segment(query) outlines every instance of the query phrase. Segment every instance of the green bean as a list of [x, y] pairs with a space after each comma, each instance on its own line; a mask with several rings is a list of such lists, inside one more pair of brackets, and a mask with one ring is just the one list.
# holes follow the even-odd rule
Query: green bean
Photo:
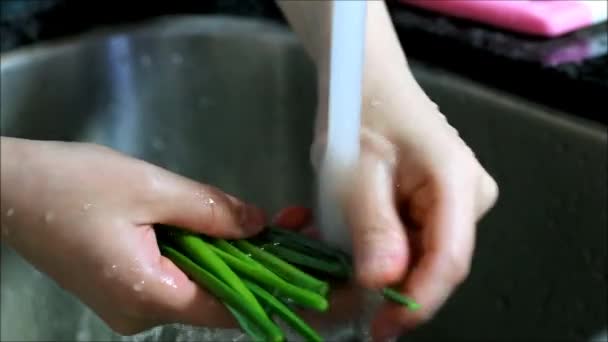
[[259, 248], [245, 240], [238, 240], [233, 242], [238, 248], [247, 253], [250, 253], [252, 258], [256, 260], [278, 275], [288, 281], [296, 284], [301, 287], [310, 289], [319, 293], [323, 296], [327, 295], [329, 288], [328, 283], [315, 278], [303, 272], [292, 265], [269, 253]]
[[318, 240], [310, 238], [301, 234], [284, 229], [269, 227], [266, 234], [262, 234], [266, 239], [276, 245], [277, 244], [302, 253], [339, 261], [348, 272], [345, 276], [348, 277], [352, 276], [352, 267], [350, 261], [350, 256], [338, 249], [332, 247]]
[[271, 244], [266, 244], [259, 247], [289, 263], [295, 264], [307, 268], [323, 272], [330, 275], [342, 278], [348, 277], [350, 273], [348, 268], [344, 266], [341, 262], [335, 260], [331, 261], [321, 257], [315, 257], [277, 245]]
[[244, 253], [242, 251], [225, 240], [221, 239], [213, 239], [212, 244], [216, 247], [246, 262], [255, 262], [251, 257]]
[[265, 338], [264, 334], [260, 330], [249, 318], [240, 312], [236, 309], [229, 305], [226, 305], [227, 309], [231, 312], [243, 330], [251, 337], [253, 341], [258, 342], [264, 342]]
[[413, 311], [420, 309], [420, 304], [416, 303], [413, 299], [403, 295], [397, 291], [391, 288], [387, 287], [382, 289], [383, 296], [387, 299], [407, 307]]
[[311, 308], [320, 311], [326, 311], [329, 305], [326, 299], [320, 295], [310, 290], [296, 286], [287, 282], [283, 279], [252, 259], [251, 262], [246, 262], [212, 245], [211, 246], [215, 253], [228, 265], [238, 273], [242, 274], [272, 290], [283, 296], [291, 299], [301, 306]]
[[211, 248], [212, 246], [206, 242], [200, 237], [191, 233], [183, 231], [175, 231], [171, 233], [172, 239], [190, 259], [219, 278], [242, 295], [242, 299], [247, 303], [262, 316], [266, 316], [265, 312], [254, 296], [241, 280], [225, 263], [220, 257], [215, 254]]
[[[334, 258], [340, 262], [350, 277], [352, 274], [352, 263], [351, 258], [344, 253], [327, 245], [320, 241], [312, 239], [297, 233], [284, 229], [271, 227], [267, 229], [269, 233], [266, 238], [272, 243], [277, 243], [303, 253], [307, 252]], [[393, 289], [387, 287], [381, 290], [383, 295], [386, 299], [408, 307], [411, 310], [418, 310], [421, 306], [412, 299], [401, 294]], [[281, 254], [280, 257], [289, 261], [289, 256], [286, 254]], [[291, 262], [296, 262], [292, 260]]]
[[305, 322], [285, 304], [264, 289], [252, 282], [244, 279], [246, 286], [255, 294], [258, 299], [268, 305], [270, 309], [270, 311], [278, 315], [293, 328], [308, 340], [318, 342], [322, 341], [322, 337], [317, 334], [316, 331]]
[[192, 279], [207, 289], [221, 301], [237, 310], [250, 320], [259, 326], [260, 330], [264, 332], [266, 340], [280, 342], [284, 340], [284, 336], [281, 330], [268, 318], [260, 316], [257, 311], [242, 299], [238, 292], [226, 284], [209, 272], [198, 265], [183, 254], [161, 242], [159, 244], [162, 253], [171, 260]]
[[340, 259], [345, 257], [348, 258], [346, 254], [340, 250], [332, 247], [323, 242], [306, 236], [302, 234], [285, 229], [282, 229], [274, 227], [269, 227], [267, 230], [270, 239], [276, 242], [288, 245], [288, 247], [294, 247], [298, 248], [303, 252], [307, 251], [301, 249], [306, 249], [314, 251], [316, 255], [320, 254]]

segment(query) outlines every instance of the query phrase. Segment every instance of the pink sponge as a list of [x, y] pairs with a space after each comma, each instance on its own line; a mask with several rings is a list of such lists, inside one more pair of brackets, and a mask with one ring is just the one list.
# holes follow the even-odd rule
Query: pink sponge
[[560, 35], [605, 21], [608, 15], [608, 0], [399, 0], [402, 2], [448, 15], [472, 20], [513, 31], [527, 34], [551, 37]]

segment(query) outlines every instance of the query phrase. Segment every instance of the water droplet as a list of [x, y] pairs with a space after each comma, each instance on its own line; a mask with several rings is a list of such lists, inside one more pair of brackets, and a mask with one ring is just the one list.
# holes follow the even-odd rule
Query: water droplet
[[145, 282], [143, 280], [138, 283], [136, 283], [133, 285], [133, 289], [137, 292], [141, 292], [143, 290], [143, 286]]
[[212, 198], [208, 198], [207, 201], [208, 204], [210, 205], [214, 205], [215, 203], [215, 202]]
[[171, 57], [171, 62], [176, 65], [178, 65], [182, 64], [183, 60], [183, 58], [180, 54], [176, 53], [173, 53]]
[[49, 223], [53, 221], [55, 217], [55, 215], [53, 211], [47, 211], [44, 218], [46, 223]]
[[173, 278], [168, 276], [165, 276], [161, 277], [161, 282], [173, 288], [177, 288], [177, 286]]
[[243, 334], [243, 335], [238, 336], [232, 339], [232, 342], [238, 342], [246, 338], [246, 335]]
[[274, 246], [278, 246], [282, 243], [278, 242], [273, 242], [272, 245]]
[[6, 215], [8, 217], [10, 217], [14, 215], [15, 210], [12, 208], [11, 208], [7, 210]]
[[84, 211], [88, 211], [92, 206], [92, 204], [90, 203], [84, 203], [82, 207], [83, 212]]
[[104, 269], [104, 275], [108, 278], [113, 278], [115, 275], [118, 269], [118, 266], [116, 265], [111, 265], [111, 266]]
[[247, 253], [245, 254], [249, 257], [251, 257], [253, 256], [249, 253]]

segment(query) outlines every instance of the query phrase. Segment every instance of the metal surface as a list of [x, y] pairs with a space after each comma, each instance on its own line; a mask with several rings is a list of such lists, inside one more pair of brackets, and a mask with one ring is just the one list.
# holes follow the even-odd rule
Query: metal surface
[[[193, 18], [170, 18], [113, 32], [92, 34], [81, 39], [30, 49], [1, 57], [1, 134], [31, 138], [97, 142], [147, 160], [187, 176], [222, 187], [272, 211], [288, 203], [312, 204], [313, 178], [308, 158], [316, 99], [314, 70], [291, 34], [280, 28], [256, 22], [201, 17]], [[416, 63], [414, 73], [501, 185], [501, 197], [497, 206], [481, 224], [472, 274], [433, 322], [416, 331], [407, 341], [440, 340], [531, 340], [590, 339], [606, 327], [606, 162], [607, 136], [604, 128], [581, 122]], [[119, 340], [87, 309], [3, 245], [1, 279], [1, 340]], [[205, 330], [173, 325], [125, 340], [179, 341], [227, 339], [238, 335], [215, 335]], [[341, 334], [349, 335], [354, 324], [343, 324], [325, 335], [333, 342]]]

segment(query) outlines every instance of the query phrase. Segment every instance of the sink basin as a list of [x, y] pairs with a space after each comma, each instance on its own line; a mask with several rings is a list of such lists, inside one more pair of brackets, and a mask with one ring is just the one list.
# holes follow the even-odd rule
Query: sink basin
[[[101, 31], [64, 41], [24, 49], [1, 56], [1, 133], [5, 136], [100, 143], [200, 181], [214, 184], [272, 211], [291, 203], [312, 204], [314, 178], [309, 163], [309, 147], [316, 101], [314, 69], [293, 35], [283, 27], [260, 21], [221, 17], [168, 17], [115, 30]], [[606, 293], [606, 168], [607, 136], [605, 127], [547, 109], [414, 61], [412, 66], [416, 77], [494, 176], [501, 187], [501, 197], [495, 209], [480, 223], [477, 251], [471, 275], [433, 321], [408, 336], [407, 341], [444, 340], [525, 340], [592, 339], [604, 330], [607, 322]], [[91, 311], [25, 262], [9, 248], [2, 245], [1, 294], [1, 339], [10, 341], [89, 340], [146, 341], [238, 338], [238, 334], [179, 326], [160, 327], [134, 337], [122, 337], [112, 333]], [[332, 341], [341, 336], [356, 336], [361, 333], [356, 320], [325, 334]]]

